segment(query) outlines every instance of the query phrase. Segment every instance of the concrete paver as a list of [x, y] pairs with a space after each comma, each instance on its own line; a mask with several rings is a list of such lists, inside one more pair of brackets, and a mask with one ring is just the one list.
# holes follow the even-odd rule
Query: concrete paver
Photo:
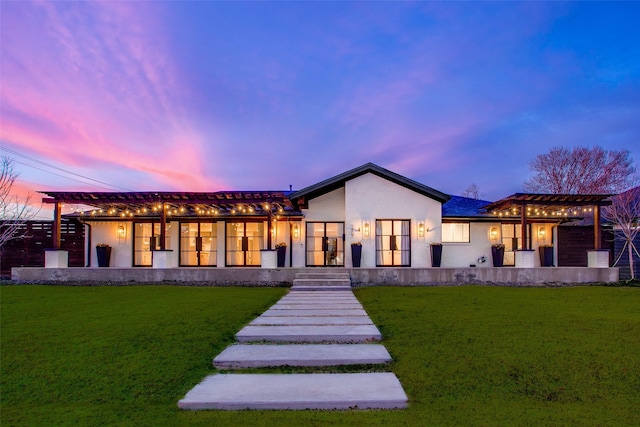
[[270, 309], [261, 315], [264, 317], [272, 317], [295, 316], [318, 316], [322, 317], [327, 316], [367, 316], [366, 310], [360, 309], [355, 309], [341, 310], [337, 309], [329, 310], [282, 310]]
[[266, 317], [260, 316], [251, 322], [250, 324], [255, 326], [260, 325], [359, 325], [373, 325], [373, 323], [368, 316], [340, 316], [342, 317], [330, 316], [322, 317], [318, 316], [312, 317], [314, 316], [280, 317]]
[[238, 342], [244, 342], [269, 341], [272, 342], [303, 342], [307, 343], [328, 342], [341, 342], [345, 343], [352, 342], [365, 342], [378, 341], [382, 338], [379, 330], [372, 324], [370, 325], [313, 325], [297, 326], [293, 325], [277, 326], [254, 326], [250, 325], [245, 327], [235, 335]]
[[178, 402], [178, 406], [183, 409], [214, 409], [231, 410], [254, 409], [349, 409], [353, 408], [364, 409], [391, 409], [407, 407], [408, 398], [394, 373], [356, 373], [352, 374], [218, 374], [207, 377]]
[[240, 345], [231, 345], [213, 360], [214, 366], [223, 369], [232, 369], [258, 367], [287, 366], [330, 366], [360, 364], [381, 364], [391, 362], [391, 357], [385, 347], [379, 344], [309, 344], [271, 345], [267, 344], [255, 345]]

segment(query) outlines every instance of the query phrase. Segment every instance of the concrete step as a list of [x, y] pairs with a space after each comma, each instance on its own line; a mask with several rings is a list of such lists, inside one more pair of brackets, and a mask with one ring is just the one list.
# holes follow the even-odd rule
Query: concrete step
[[397, 377], [392, 373], [356, 373], [352, 374], [218, 374], [209, 376], [185, 395], [178, 403], [179, 408], [192, 410], [207, 409], [235, 410], [252, 409], [291, 409], [295, 410], [312, 409], [389, 409], [406, 408], [408, 400]]
[[373, 325], [373, 323], [368, 316], [340, 316], [342, 317], [332, 316], [323, 317], [315, 316], [302, 316], [292, 317], [288, 316], [278, 317], [263, 317], [261, 316], [252, 321], [250, 325], [256, 326], [273, 325]]
[[306, 286], [310, 285], [317, 286], [346, 286], [351, 287], [351, 283], [349, 279], [330, 278], [314, 279], [306, 279], [294, 278], [293, 285], [292, 289], [294, 290], [299, 286]]
[[322, 285], [324, 286], [306, 285], [299, 285], [294, 289], [297, 291], [317, 291], [321, 292], [328, 291], [352, 291], [350, 284], [349, 286], [344, 285], [342, 286], [330, 286]]
[[260, 367], [291, 366], [331, 366], [361, 364], [383, 364], [391, 361], [391, 357], [385, 347], [379, 344], [293, 344], [291, 345], [232, 345], [226, 349], [214, 359], [213, 363], [216, 368], [223, 369], [234, 369]]
[[349, 273], [327, 273], [315, 272], [313, 273], [297, 273], [295, 277], [297, 279], [337, 279], [350, 280], [350, 276]]
[[313, 343], [361, 343], [377, 341], [381, 341], [381, 334], [375, 325], [294, 325], [272, 326], [258, 326], [250, 325], [246, 326], [235, 335], [237, 342], [262, 342]]

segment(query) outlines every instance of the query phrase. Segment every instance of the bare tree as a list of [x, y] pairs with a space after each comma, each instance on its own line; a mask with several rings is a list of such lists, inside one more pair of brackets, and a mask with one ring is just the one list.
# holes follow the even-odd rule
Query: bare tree
[[605, 150], [598, 146], [590, 148], [586, 147], [576, 147], [572, 149], [561, 147], [554, 147], [546, 154], [538, 155], [530, 164], [530, 168], [534, 175], [524, 183], [524, 190], [528, 192], [578, 194], [616, 194], [631, 186], [631, 179], [635, 171], [632, 158], [628, 150]]
[[23, 224], [36, 216], [39, 210], [32, 207], [30, 203], [30, 195], [25, 198], [21, 198], [13, 194], [12, 191], [18, 174], [15, 170], [13, 160], [7, 157], [1, 157], [0, 162], [0, 247], [1, 249], [8, 240], [22, 237], [25, 232], [21, 232]]
[[615, 261], [614, 265], [616, 265], [624, 253], [626, 248], [628, 254], [630, 269], [631, 279], [635, 279], [633, 252], [640, 258], [640, 254], [634, 243], [635, 238], [640, 230], [639, 226], [640, 216], [640, 186], [637, 186], [625, 192], [611, 198], [612, 205], [603, 210], [602, 214], [604, 219], [613, 223], [615, 227], [614, 231], [618, 231], [622, 235], [625, 242], [619, 257]]
[[479, 187], [476, 183], [472, 183], [469, 187], [462, 192], [462, 196], [478, 200], [482, 197], [480, 191]]

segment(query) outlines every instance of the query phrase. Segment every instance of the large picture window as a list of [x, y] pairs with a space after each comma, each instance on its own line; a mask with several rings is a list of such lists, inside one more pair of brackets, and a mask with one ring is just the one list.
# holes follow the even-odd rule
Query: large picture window
[[410, 220], [376, 220], [376, 266], [411, 266], [411, 256]]
[[442, 223], [442, 242], [453, 243], [470, 243], [470, 223]]

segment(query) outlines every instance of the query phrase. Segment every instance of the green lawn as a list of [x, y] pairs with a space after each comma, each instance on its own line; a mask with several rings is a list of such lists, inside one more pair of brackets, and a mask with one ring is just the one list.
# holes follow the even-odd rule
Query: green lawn
[[214, 372], [210, 360], [232, 342], [235, 333], [286, 293], [285, 288], [201, 288], [160, 286], [86, 287], [5, 286], [0, 288], [1, 310], [1, 426], [112, 425], [149, 426], [200, 425], [526, 425], [640, 425], [640, 289], [620, 287], [524, 288], [477, 287], [399, 288], [384, 287], [356, 289], [355, 293], [382, 332], [384, 343], [396, 360], [388, 368], [397, 374], [410, 399], [409, 409], [391, 411], [226, 411], [181, 412], [175, 403], [206, 375]]

